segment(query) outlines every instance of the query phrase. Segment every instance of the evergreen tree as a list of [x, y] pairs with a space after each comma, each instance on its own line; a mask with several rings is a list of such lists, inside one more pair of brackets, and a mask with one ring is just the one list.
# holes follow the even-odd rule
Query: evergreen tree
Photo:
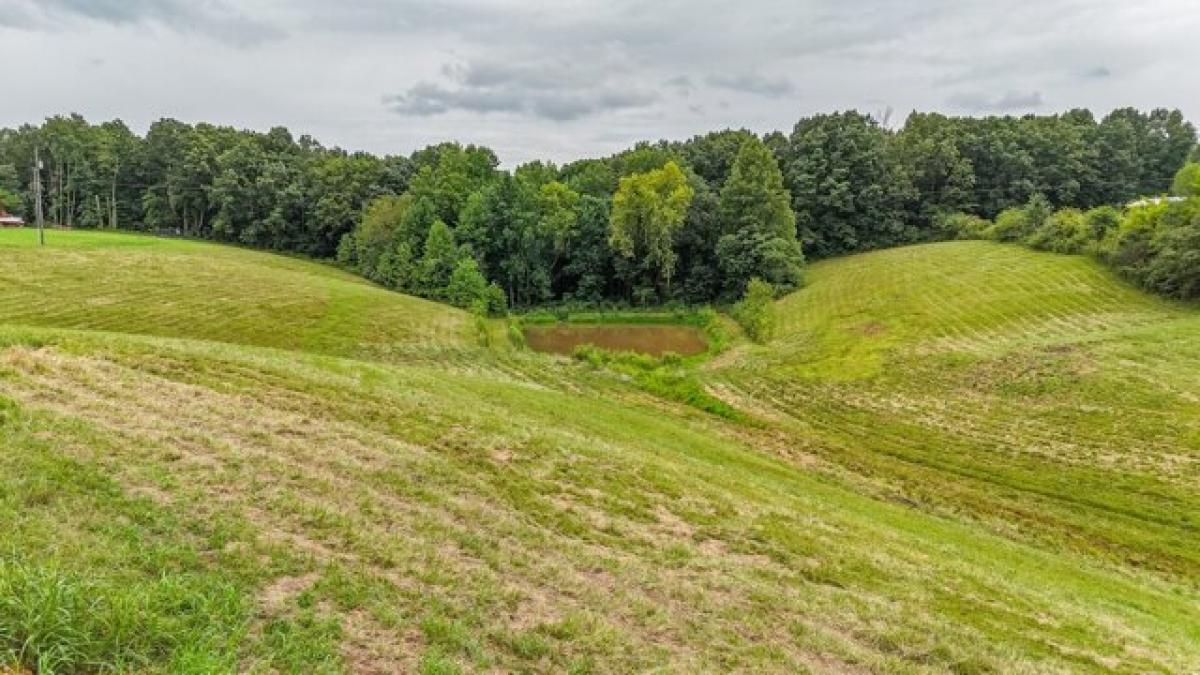
[[772, 284], [791, 287], [799, 283], [803, 256], [800, 245], [796, 238], [796, 222], [777, 162], [769, 149], [755, 136], [744, 141], [720, 194], [718, 211], [722, 234], [718, 244], [718, 257], [726, 292], [735, 296], [741, 293], [749, 279], [757, 276]]

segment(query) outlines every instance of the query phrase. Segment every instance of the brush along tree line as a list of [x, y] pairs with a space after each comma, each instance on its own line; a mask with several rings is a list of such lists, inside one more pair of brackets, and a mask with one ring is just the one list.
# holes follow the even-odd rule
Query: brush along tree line
[[[33, 213], [31, 185], [34, 149], [45, 159], [43, 206], [51, 222], [66, 226], [167, 232], [337, 260], [372, 280], [398, 290], [490, 311], [552, 303], [702, 303], [740, 297], [753, 277], [784, 289], [798, 285], [805, 260], [958, 235], [960, 214], [997, 221], [1039, 199], [1058, 208], [1087, 210], [1167, 191], [1196, 145], [1196, 131], [1178, 111], [1119, 109], [1098, 120], [1086, 109], [1048, 116], [962, 118], [914, 112], [900, 130], [888, 130], [857, 111], [802, 118], [789, 134], [724, 130], [678, 142], [644, 143], [609, 157], [576, 161], [562, 166], [536, 161], [503, 171], [494, 152], [482, 147], [443, 142], [406, 156], [380, 157], [328, 147], [279, 127], [263, 133], [164, 119], [139, 137], [118, 120], [93, 126], [79, 116], [49, 118], [42, 125], [0, 130], [0, 204], [14, 213]], [[1181, 233], [1160, 236], [1139, 233], [1147, 254], [1111, 255], [1118, 268], [1149, 268], [1149, 258], [1195, 269], [1194, 237]], [[1177, 295], [1196, 291], [1147, 271], [1146, 285]]]
[[1008, 208], [991, 221], [969, 214], [957, 213], [940, 216], [941, 230], [956, 232], [963, 238], [979, 238], [1022, 243], [1036, 249], [1068, 254], [1090, 254], [1147, 290], [1170, 297], [1186, 299], [1200, 298], [1200, 163], [1190, 162], [1180, 169], [1173, 181], [1170, 196], [1135, 201], [1122, 209], [1102, 205], [1085, 211], [1074, 207], [1055, 209], [1045, 196], [1036, 193], [1024, 206]]

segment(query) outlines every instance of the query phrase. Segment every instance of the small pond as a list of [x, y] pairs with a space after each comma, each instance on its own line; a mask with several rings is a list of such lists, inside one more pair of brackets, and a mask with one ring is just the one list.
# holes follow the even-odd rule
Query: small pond
[[589, 344], [608, 351], [629, 351], [658, 356], [670, 352], [685, 356], [703, 353], [708, 347], [700, 330], [692, 326], [659, 324], [561, 324], [533, 325], [525, 328], [525, 337], [530, 348], [536, 351], [570, 355], [577, 346]]

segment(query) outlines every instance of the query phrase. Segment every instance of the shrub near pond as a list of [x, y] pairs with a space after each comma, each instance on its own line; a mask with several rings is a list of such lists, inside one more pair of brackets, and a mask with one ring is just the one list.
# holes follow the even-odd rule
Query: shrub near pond
[[769, 339], [773, 331], [775, 320], [773, 303], [776, 289], [771, 285], [755, 277], [749, 283], [743, 299], [732, 308], [732, 316], [754, 342], [764, 342]]
[[745, 421], [745, 417], [732, 407], [708, 393], [693, 373], [685, 367], [683, 356], [669, 352], [659, 357], [631, 352], [612, 352], [603, 350], [591, 345], [581, 345], [574, 350], [573, 358], [594, 368], [608, 370], [626, 376], [646, 391], [728, 419]]

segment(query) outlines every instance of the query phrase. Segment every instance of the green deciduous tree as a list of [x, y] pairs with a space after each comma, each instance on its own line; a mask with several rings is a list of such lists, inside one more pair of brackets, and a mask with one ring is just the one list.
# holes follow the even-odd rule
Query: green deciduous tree
[[906, 169], [889, 150], [889, 134], [868, 116], [854, 111], [829, 115], [822, 115], [800, 121], [783, 147], [781, 161], [787, 187], [792, 197], [797, 223], [805, 250], [821, 257], [906, 242], [919, 238], [919, 232], [913, 226], [909, 205], [916, 197]]
[[450, 229], [443, 221], [437, 219], [430, 229], [424, 245], [420, 263], [418, 289], [428, 297], [444, 299], [451, 276], [460, 257], [460, 253]]
[[1148, 263], [1142, 277], [1146, 286], [1155, 292], [1182, 299], [1200, 298], [1200, 195], [1183, 203], [1173, 204], [1160, 212], [1160, 220], [1153, 246], [1155, 255]]
[[1171, 188], [1171, 194], [1176, 196], [1187, 197], [1200, 196], [1200, 163], [1194, 162], [1190, 162], [1183, 167], [1175, 176]]
[[10, 164], [0, 164], [0, 209], [12, 214], [23, 215], [23, 201], [20, 195], [19, 175], [14, 166]]
[[677, 258], [674, 248], [674, 238], [686, 215], [694, 193], [683, 172], [675, 161], [668, 161], [662, 168], [627, 176], [621, 180], [613, 201], [610, 225], [610, 243], [625, 262], [625, 276], [630, 292], [640, 285], [643, 291], [657, 287], [660, 297], [668, 297]]
[[461, 308], [470, 309], [482, 301], [486, 306], [489, 285], [479, 269], [478, 264], [473, 258], [468, 257], [458, 260], [452, 272], [445, 291], [445, 297], [448, 302]]
[[899, 159], [906, 167], [919, 198], [919, 207], [915, 216], [920, 223], [931, 226], [938, 214], [953, 212], [969, 212], [977, 207], [975, 196], [975, 170], [971, 162], [959, 149], [959, 124], [944, 115], [913, 113], [895, 139], [896, 152]]

